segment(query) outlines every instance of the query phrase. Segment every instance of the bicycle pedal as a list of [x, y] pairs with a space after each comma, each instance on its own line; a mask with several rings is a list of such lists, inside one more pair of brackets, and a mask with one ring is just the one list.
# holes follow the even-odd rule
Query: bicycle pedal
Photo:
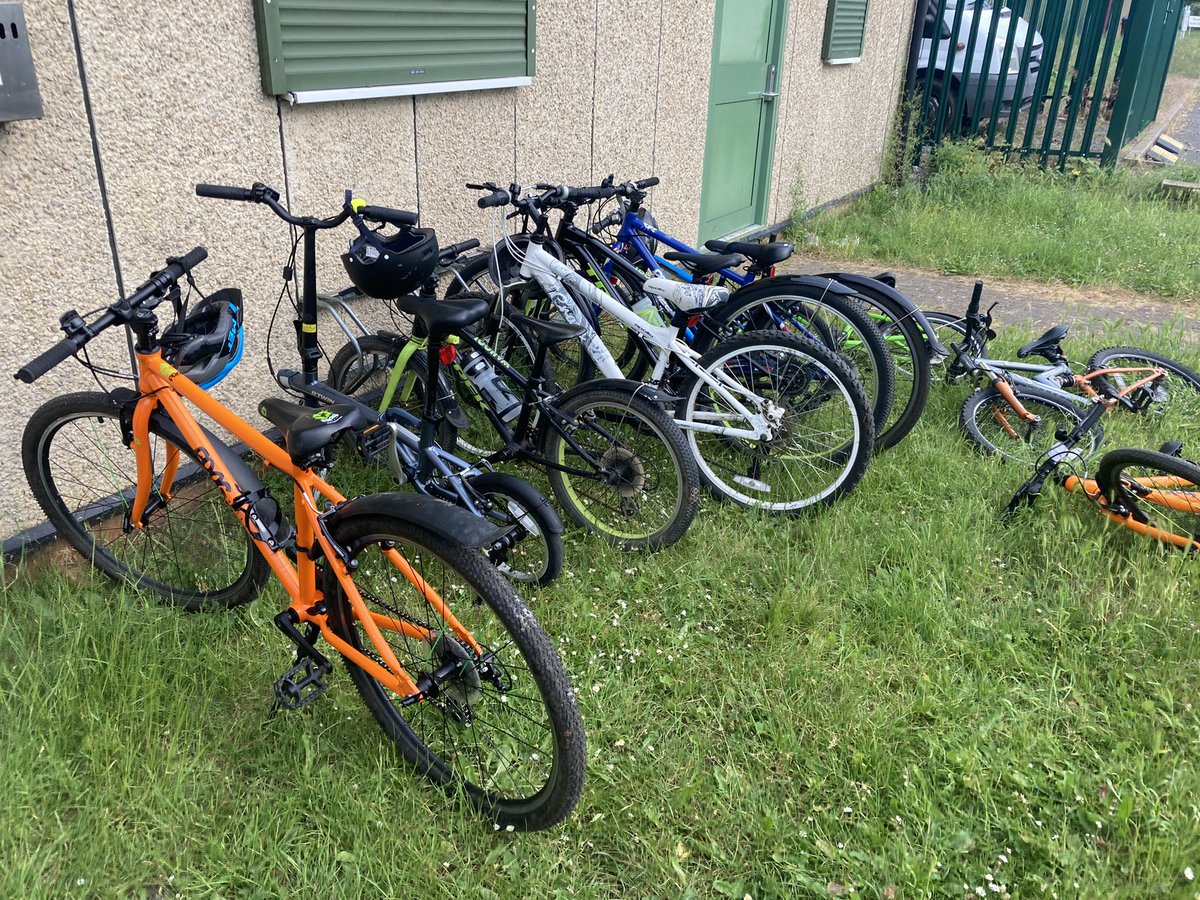
[[307, 657], [303, 657], [290, 669], [278, 678], [274, 685], [275, 694], [280, 706], [290, 710], [298, 710], [310, 704], [327, 691], [328, 685], [323, 678], [329, 673], [325, 666]]

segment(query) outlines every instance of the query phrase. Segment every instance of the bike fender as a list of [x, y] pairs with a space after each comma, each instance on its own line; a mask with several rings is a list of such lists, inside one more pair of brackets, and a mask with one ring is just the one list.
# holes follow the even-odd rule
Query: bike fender
[[[235, 449], [225, 443], [202, 424], [197, 422], [206, 439], [215, 450], [223, 467], [227, 470], [243, 493], [251, 493], [266, 489], [265, 484]], [[177, 426], [159, 406], [150, 416], [150, 431], [165, 437], [180, 447], [190, 446]], [[137, 396], [134, 391], [128, 391], [130, 398], [121, 398], [121, 402], [136, 402]], [[114, 397], [126, 390], [113, 391]]]
[[732, 306], [734, 300], [743, 301], [760, 293], [770, 294], [788, 290], [794, 290], [818, 300], [822, 295], [830, 293], [843, 296], [852, 296], [857, 292], [852, 288], [841, 284], [831, 276], [823, 275], [784, 274], [760, 279], [733, 292], [730, 302]]
[[850, 273], [832, 273], [822, 277], [829, 277], [858, 292], [891, 301], [902, 309], [904, 314], [912, 318], [925, 335], [933, 354], [941, 356], [949, 356], [950, 352], [938, 339], [932, 326], [923, 312], [910, 298], [885, 281], [867, 276]]
[[438, 536], [468, 549], [477, 549], [493, 543], [505, 533], [489, 522], [447, 502], [426, 495], [406, 493], [380, 493], [360, 496], [347, 501], [330, 513], [328, 521], [331, 527], [342, 520], [361, 515], [385, 515], [422, 527]]
[[586, 391], [598, 388], [617, 391], [642, 397], [654, 403], [661, 405], [675, 405], [681, 399], [649, 385], [629, 379], [620, 379], [610, 378], [590, 381], [577, 385], [556, 398], [556, 402], [560, 403]]

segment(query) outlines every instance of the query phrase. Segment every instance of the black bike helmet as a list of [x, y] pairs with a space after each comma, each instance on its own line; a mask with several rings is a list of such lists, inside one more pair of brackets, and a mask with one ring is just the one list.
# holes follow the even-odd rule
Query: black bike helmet
[[426, 228], [404, 228], [392, 235], [385, 235], [367, 228], [360, 216], [351, 217], [360, 233], [350, 244], [347, 252], [341, 258], [347, 274], [356, 288], [366, 295], [380, 299], [393, 299], [418, 289], [433, 272], [437, 264], [439, 249], [435, 230]]
[[161, 338], [164, 359], [202, 388], [207, 389], [220, 382], [241, 359], [244, 347], [243, 304], [241, 290], [230, 288], [221, 290], [204, 299], [189, 312], [182, 321], [178, 321], [165, 330]]

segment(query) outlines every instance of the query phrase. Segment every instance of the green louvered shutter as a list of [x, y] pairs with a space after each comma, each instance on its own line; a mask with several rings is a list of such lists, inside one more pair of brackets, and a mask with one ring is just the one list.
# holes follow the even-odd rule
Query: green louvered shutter
[[528, 79], [534, 72], [535, 0], [254, 0], [262, 82], [268, 94], [366, 89], [404, 93], [424, 92], [412, 86], [438, 85], [449, 91], [487, 81]]
[[843, 64], [856, 63], [861, 59], [864, 43], [869, 0], [829, 0], [824, 39], [823, 60], [831, 64]]

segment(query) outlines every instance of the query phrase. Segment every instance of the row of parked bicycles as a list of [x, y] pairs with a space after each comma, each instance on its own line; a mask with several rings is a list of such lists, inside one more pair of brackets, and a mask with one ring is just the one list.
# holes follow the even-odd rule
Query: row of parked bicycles
[[[15, 376], [30, 383], [72, 356], [94, 372], [101, 391], [56, 396], [34, 412], [24, 433], [23, 463], [34, 495], [59, 534], [103, 572], [190, 610], [249, 602], [274, 573], [292, 601], [273, 621], [296, 647], [295, 661], [274, 684], [278, 705], [301, 709], [324, 693], [333, 665], [318, 645], [322, 639], [343, 658], [364, 702], [403, 755], [433, 781], [460, 792], [501, 826], [548, 828], [570, 814], [582, 790], [586, 758], [583, 724], [562, 661], [513, 585], [547, 584], [563, 571], [563, 526], [555, 506], [529, 481], [497, 466], [516, 463], [538, 470], [568, 520], [627, 550], [660, 550], [680, 541], [697, 514], [701, 493], [771, 514], [794, 514], [837, 501], [863, 479], [873, 455], [905, 439], [922, 417], [935, 375], [986, 382], [962, 407], [967, 438], [1033, 471], [1008, 510], [1034, 498], [1052, 476], [1089, 497], [1104, 514], [1149, 537], [1193, 553], [1200, 548], [1200, 469], [1180, 457], [1180, 446], [1108, 452], [1092, 480], [1082, 474], [1110, 409], [1184, 435], [1200, 411], [1200, 375], [1150, 351], [1110, 347], [1079, 367], [1061, 351], [1066, 329], [1053, 329], [1006, 361], [990, 358], [991, 311], [981, 312], [981, 284], [964, 315], [922, 312], [887, 276], [776, 274], [790, 244], [709, 241], [702, 253], [662, 231], [644, 204], [657, 179], [591, 186], [473, 184], [505, 238], [485, 252], [475, 240], [444, 248], [412, 212], [368, 205], [349, 194], [332, 217], [294, 216], [271, 187], [196, 186], [200, 197], [264, 205], [294, 230], [281, 299], [290, 294], [298, 252], [302, 264], [295, 306], [298, 368], [271, 370], [278, 387], [257, 408], [277, 431], [265, 435], [209, 393], [242, 359], [245, 303], [235, 288], [201, 296], [192, 272], [208, 255], [202, 247], [172, 260], [133, 293], [91, 313], [62, 315], [63, 339]], [[350, 221], [356, 234], [341, 258], [352, 287], [332, 294], [317, 290], [316, 235]], [[117, 324], [128, 327], [135, 365], [127, 387], [99, 383], [125, 374], [91, 361], [88, 342]], [[413, 489], [347, 497], [336, 488], [347, 455]], [[382, 302], [397, 324], [394, 331], [367, 330], [354, 306]], [[327, 356], [319, 332], [321, 308], [344, 333], [345, 345]], [[189, 404], [233, 437], [226, 441], [197, 419]], [[155, 311], [165, 303], [171, 318], [163, 329]]]

